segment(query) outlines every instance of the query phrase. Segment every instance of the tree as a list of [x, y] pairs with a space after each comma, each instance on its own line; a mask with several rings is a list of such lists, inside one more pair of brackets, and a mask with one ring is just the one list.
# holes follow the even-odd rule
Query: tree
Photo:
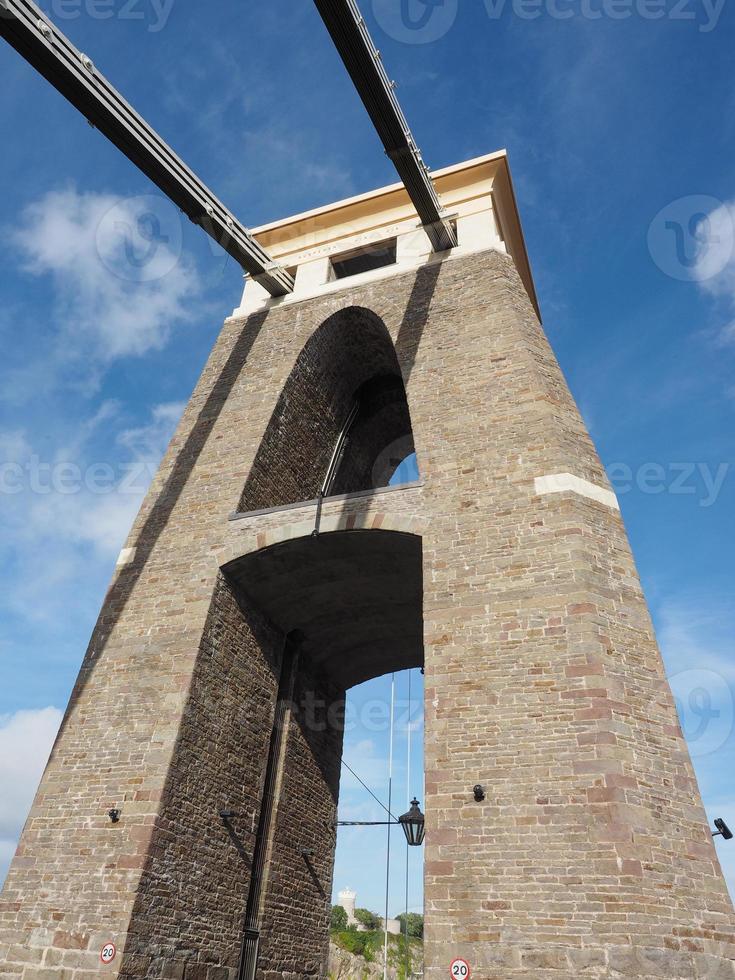
[[354, 914], [357, 921], [369, 931], [375, 931], [382, 928], [382, 920], [380, 916], [366, 909], [356, 909]]
[[332, 907], [330, 927], [331, 931], [336, 932], [346, 931], [348, 922], [346, 910], [342, 906], [336, 905]]
[[424, 919], [422, 915], [415, 913], [402, 913], [396, 917], [401, 924], [401, 932], [405, 935], [407, 930], [409, 937], [422, 939], [424, 930]]

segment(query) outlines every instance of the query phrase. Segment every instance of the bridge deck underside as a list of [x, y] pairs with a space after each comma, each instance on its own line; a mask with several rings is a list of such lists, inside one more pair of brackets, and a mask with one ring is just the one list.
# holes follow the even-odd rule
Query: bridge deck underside
[[346, 531], [290, 540], [239, 558], [223, 569], [236, 590], [248, 598], [285, 634], [298, 629], [305, 635], [304, 649], [314, 667], [343, 689], [391, 671], [423, 666], [422, 563], [420, 538], [409, 534], [375, 531]]

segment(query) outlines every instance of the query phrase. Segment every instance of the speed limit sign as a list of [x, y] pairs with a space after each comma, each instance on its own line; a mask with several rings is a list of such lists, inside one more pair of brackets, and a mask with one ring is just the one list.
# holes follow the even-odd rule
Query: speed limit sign
[[455, 980], [468, 980], [471, 976], [471, 969], [469, 965], [465, 960], [460, 958], [453, 961], [450, 968], [450, 976]]
[[115, 959], [117, 951], [114, 943], [110, 942], [104, 945], [100, 953], [100, 959], [103, 964], [109, 964]]

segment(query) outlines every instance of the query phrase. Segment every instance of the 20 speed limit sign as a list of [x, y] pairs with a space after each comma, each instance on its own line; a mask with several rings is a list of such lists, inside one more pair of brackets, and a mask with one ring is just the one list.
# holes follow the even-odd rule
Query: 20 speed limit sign
[[471, 969], [468, 963], [462, 959], [455, 959], [450, 966], [450, 976], [455, 980], [468, 980], [471, 976]]
[[104, 945], [100, 953], [100, 959], [102, 963], [106, 965], [111, 963], [115, 959], [117, 951], [114, 943], [110, 942]]

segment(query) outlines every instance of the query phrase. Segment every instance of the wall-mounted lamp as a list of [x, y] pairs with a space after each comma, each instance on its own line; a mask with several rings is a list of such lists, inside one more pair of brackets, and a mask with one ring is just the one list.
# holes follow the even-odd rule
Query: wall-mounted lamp
[[733, 837], [733, 833], [722, 818], [718, 818], [714, 820], [714, 824], [717, 829], [717, 831], [712, 834], [713, 837], [722, 836], [724, 840], [731, 840]]
[[480, 784], [478, 784], [473, 787], [474, 800], [479, 803], [484, 801], [486, 799], [486, 795], [484, 787]]
[[418, 799], [414, 798], [412, 802], [410, 810], [399, 818], [399, 823], [403, 829], [409, 846], [421, 846], [425, 837], [425, 819], [424, 815], [421, 811]]
[[222, 810], [218, 813], [221, 819], [225, 824], [239, 815], [233, 810]]
[[119, 822], [121, 817], [121, 809], [113, 808], [108, 811], [108, 816], [111, 822], [115, 824]]
[[334, 824], [335, 827], [344, 826], [388, 826], [397, 824], [402, 827], [409, 846], [421, 846], [425, 837], [425, 818], [420, 808], [419, 802], [415, 797], [409, 811], [397, 820], [385, 821], [339, 821]]

